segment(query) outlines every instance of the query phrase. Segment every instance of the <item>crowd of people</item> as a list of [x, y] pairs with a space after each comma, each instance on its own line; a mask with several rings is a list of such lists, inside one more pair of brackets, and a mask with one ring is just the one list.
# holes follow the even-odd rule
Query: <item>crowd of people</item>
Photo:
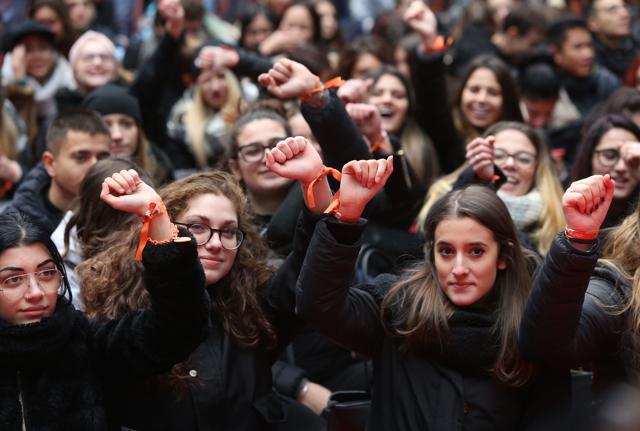
[[640, 162], [640, 24], [640, 3], [634, 0], [215, 0], [32, 0], [0, 3], [1, 80], [0, 169], [0, 428], [8, 430], [349, 430], [630, 430], [640, 428]]

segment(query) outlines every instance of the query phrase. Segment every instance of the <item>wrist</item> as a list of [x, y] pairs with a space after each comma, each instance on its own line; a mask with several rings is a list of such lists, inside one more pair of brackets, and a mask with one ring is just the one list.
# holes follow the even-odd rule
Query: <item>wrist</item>
[[304, 378], [303, 378], [300, 383], [297, 394], [297, 400], [300, 401], [304, 399], [307, 394], [309, 390], [309, 385], [310, 381], [308, 379]]
[[339, 210], [333, 213], [334, 217], [342, 222], [353, 223], [357, 222], [359, 220], [364, 208], [360, 206], [349, 205], [345, 205], [340, 203]]

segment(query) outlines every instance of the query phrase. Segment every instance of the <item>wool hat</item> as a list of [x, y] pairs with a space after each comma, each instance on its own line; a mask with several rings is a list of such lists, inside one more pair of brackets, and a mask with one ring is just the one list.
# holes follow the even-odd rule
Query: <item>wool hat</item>
[[107, 84], [95, 90], [85, 97], [82, 106], [86, 108], [97, 112], [101, 115], [118, 114], [128, 115], [133, 118], [138, 124], [142, 124], [142, 117], [140, 107], [137, 99], [124, 88], [113, 84]]
[[92, 41], [97, 43], [105, 48], [108, 54], [109, 54], [115, 58], [116, 48], [113, 42], [108, 37], [101, 33], [95, 31], [89, 30], [79, 37], [72, 46], [69, 52], [69, 62], [73, 68], [78, 61], [83, 50], [87, 43]]
[[13, 50], [15, 46], [19, 44], [22, 39], [30, 35], [36, 35], [43, 38], [53, 46], [55, 39], [55, 34], [46, 26], [34, 20], [26, 20], [13, 29], [9, 34], [8, 43], [5, 47], [5, 51], [9, 52]]

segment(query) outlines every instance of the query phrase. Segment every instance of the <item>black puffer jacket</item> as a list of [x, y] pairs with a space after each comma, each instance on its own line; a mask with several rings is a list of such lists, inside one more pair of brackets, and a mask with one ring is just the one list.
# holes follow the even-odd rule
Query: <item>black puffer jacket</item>
[[594, 390], [598, 392], [613, 383], [629, 379], [631, 355], [627, 330], [627, 314], [618, 312], [628, 302], [629, 286], [615, 270], [607, 266], [596, 266], [599, 255], [599, 244], [587, 251], [581, 251], [571, 245], [562, 232], [555, 238], [536, 279], [526, 307], [519, 334], [520, 349], [525, 358], [554, 366], [565, 367], [592, 366], [594, 373]]
[[0, 430], [104, 430], [108, 427], [103, 401], [105, 392], [112, 390], [115, 382], [131, 381], [165, 371], [188, 355], [206, 335], [208, 326], [208, 297], [204, 290], [204, 275], [193, 240], [191, 243], [173, 243], [146, 247], [143, 255], [145, 285], [151, 294], [151, 309], [129, 312], [121, 319], [102, 324], [91, 322], [62, 297], [58, 298], [56, 310], [53, 315], [33, 324], [15, 326], [0, 320]]

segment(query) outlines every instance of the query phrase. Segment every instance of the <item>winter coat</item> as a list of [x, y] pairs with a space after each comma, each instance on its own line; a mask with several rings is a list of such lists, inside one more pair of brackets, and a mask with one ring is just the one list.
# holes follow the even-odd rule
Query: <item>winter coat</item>
[[629, 380], [631, 373], [632, 348], [627, 328], [628, 312], [620, 313], [621, 308], [627, 304], [629, 297], [629, 284], [610, 266], [596, 266], [599, 255], [599, 243], [586, 252], [571, 246], [563, 232], [556, 237], [535, 280], [533, 289], [528, 300], [519, 332], [519, 343], [521, 352], [526, 359], [555, 366], [575, 368], [586, 365], [592, 366], [594, 374], [594, 390], [598, 392], [614, 383]]
[[353, 276], [353, 266], [360, 247], [358, 239], [364, 224], [362, 220], [356, 224], [345, 224], [332, 219], [325, 219], [317, 224], [298, 282], [298, 313], [310, 324], [343, 346], [371, 357], [373, 361], [374, 383], [369, 430], [428, 430], [548, 430], [555, 419], [567, 406], [569, 379], [566, 370], [541, 370], [533, 383], [517, 389], [497, 381], [487, 371], [495, 362], [496, 347], [492, 340], [491, 330], [495, 317], [495, 310], [475, 306], [456, 309], [449, 321], [452, 345], [442, 352], [401, 350], [401, 340], [385, 331], [380, 316], [381, 303], [386, 293], [397, 280], [395, 276], [381, 275], [372, 283], [349, 287]]
[[90, 322], [81, 312], [75, 310], [65, 297], [59, 296], [55, 312], [38, 322], [26, 325], [14, 325], [0, 320], [0, 430], [13, 430], [107, 430], [107, 417], [104, 402], [105, 396], [119, 382], [130, 382], [168, 370], [172, 365], [182, 360], [206, 337], [208, 325], [207, 312], [209, 304], [208, 297], [204, 290], [204, 274], [197, 256], [195, 241], [146, 246], [143, 255], [145, 285], [151, 296], [151, 308], [128, 313], [120, 319], [103, 323]]

